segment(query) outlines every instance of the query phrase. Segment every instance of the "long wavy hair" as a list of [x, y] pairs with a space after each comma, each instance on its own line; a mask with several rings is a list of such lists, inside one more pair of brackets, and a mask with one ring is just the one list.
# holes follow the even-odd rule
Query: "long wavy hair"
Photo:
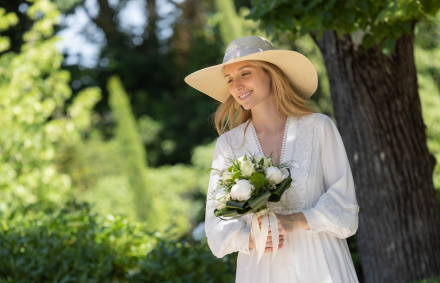
[[[302, 116], [314, 113], [316, 113], [309, 108], [311, 102], [302, 98], [297, 95], [290, 84], [289, 80], [279, 67], [271, 63], [258, 60], [249, 60], [248, 62], [252, 65], [262, 67], [265, 72], [271, 77], [271, 91], [273, 91], [275, 99], [277, 111], [281, 118], [281, 113], [290, 116]], [[250, 110], [243, 110], [231, 94], [230, 96], [224, 103], [220, 104], [214, 114], [214, 123], [217, 131], [220, 135], [234, 128], [252, 118], [252, 114]]]

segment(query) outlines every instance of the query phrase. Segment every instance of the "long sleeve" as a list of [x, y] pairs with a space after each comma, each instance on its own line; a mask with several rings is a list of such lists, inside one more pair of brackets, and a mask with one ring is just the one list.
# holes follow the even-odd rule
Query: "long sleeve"
[[314, 207], [303, 212], [310, 226], [310, 234], [313, 235], [319, 232], [326, 232], [336, 237], [343, 239], [355, 234], [358, 227], [358, 217], [359, 207], [357, 203], [354, 184], [351, 170], [343, 143], [340, 135], [335, 125], [331, 119], [326, 117], [323, 124], [323, 128], [321, 132], [321, 158], [325, 187], [325, 191], [319, 199]]
[[[220, 176], [211, 173], [207, 196], [205, 220], [205, 231], [210, 249], [216, 257], [221, 258], [226, 255], [234, 252], [239, 251], [249, 255], [249, 249], [250, 221], [249, 215], [233, 220], [222, 220], [214, 215], [214, 193]], [[214, 150], [212, 168], [222, 170], [228, 167], [225, 156], [226, 156], [222, 149], [223, 147], [222, 143], [225, 136], [222, 136], [217, 139], [216, 145]]]

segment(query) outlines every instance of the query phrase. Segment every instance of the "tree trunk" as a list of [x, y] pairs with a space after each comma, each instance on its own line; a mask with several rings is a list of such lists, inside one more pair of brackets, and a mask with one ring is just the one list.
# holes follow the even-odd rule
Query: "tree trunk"
[[312, 34], [323, 55], [329, 78], [331, 93], [336, 121], [344, 143], [353, 173], [359, 207], [359, 227], [356, 235], [365, 282], [409, 282], [431, 277], [440, 276], [440, 215], [436, 200], [432, 177], [435, 160], [428, 150], [426, 142], [425, 127], [422, 118], [413, 52], [414, 23], [412, 23], [412, 34], [403, 36], [398, 39], [394, 53], [389, 57], [385, 56], [377, 45], [367, 51], [353, 44], [349, 34], [339, 40], [335, 31], [329, 31], [317, 42], [316, 34]]

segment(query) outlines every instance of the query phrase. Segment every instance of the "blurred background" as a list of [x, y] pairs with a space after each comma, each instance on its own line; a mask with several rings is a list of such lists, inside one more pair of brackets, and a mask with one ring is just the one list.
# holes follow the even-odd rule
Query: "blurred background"
[[[271, 39], [256, 21], [244, 19], [252, 10], [251, 0], [3, 0], [0, 4], [0, 208], [3, 253], [0, 259], [0, 282], [45, 282], [54, 278], [58, 282], [235, 282], [236, 253], [219, 260], [214, 257], [207, 246], [203, 226], [208, 176], [203, 172], [211, 166], [213, 150], [217, 135], [210, 118], [219, 103], [184, 83], [185, 76], [199, 69], [221, 63], [227, 44], [239, 36], [258, 35]], [[440, 152], [440, 13], [433, 20], [416, 24], [415, 54], [420, 94], [429, 150], [439, 160]], [[274, 42], [277, 48], [299, 51], [310, 59], [318, 70], [319, 88], [312, 98], [314, 109], [333, 118], [333, 111], [325, 66], [319, 49], [309, 35], [298, 37], [282, 33]], [[347, 238], [359, 278], [362, 282], [362, 269], [354, 237]], [[433, 177], [438, 196], [440, 191], [440, 168], [438, 163]]]

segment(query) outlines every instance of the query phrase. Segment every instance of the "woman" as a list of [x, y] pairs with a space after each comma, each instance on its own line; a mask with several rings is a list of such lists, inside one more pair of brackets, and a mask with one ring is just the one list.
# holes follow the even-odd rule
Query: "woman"
[[[346, 239], [357, 231], [359, 207], [357, 203], [352, 175], [342, 140], [336, 127], [330, 118], [322, 114], [314, 113], [306, 107], [307, 100], [317, 89], [317, 76], [315, 68], [307, 58], [297, 52], [285, 50], [276, 50], [267, 39], [253, 36], [236, 39], [229, 44], [222, 64], [191, 73], [185, 80], [191, 86], [222, 102], [215, 114], [215, 124], [220, 135], [215, 146], [212, 167], [221, 170], [228, 167], [227, 157], [242, 157], [247, 151], [268, 157], [272, 151], [279, 162], [291, 161], [290, 170], [294, 181], [278, 203], [269, 203], [269, 209], [277, 215], [279, 234], [279, 247], [272, 247], [272, 238], [268, 237], [263, 258], [257, 263], [257, 252], [251, 236], [251, 214], [235, 220], [221, 220], [213, 215], [216, 184], [220, 176], [211, 175], [208, 191], [205, 228], [209, 245], [214, 255], [220, 258], [230, 253], [238, 251], [236, 282], [318, 283], [323, 282], [339, 282], [343, 283], [358, 282]], [[278, 249], [275, 258], [271, 264], [271, 254], [274, 248]]]

